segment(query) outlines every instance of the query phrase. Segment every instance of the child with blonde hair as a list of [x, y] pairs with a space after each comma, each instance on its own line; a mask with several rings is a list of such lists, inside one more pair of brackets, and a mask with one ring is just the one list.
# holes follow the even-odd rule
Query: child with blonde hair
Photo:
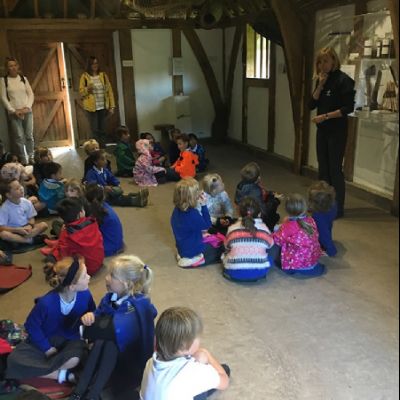
[[312, 213], [312, 216], [316, 223], [319, 234], [319, 241], [323, 250], [325, 251], [328, 256], [333, 257], [337, 254], [337, 249], [333, 241], [332, 235], [333, 223], [337, 216], [337, 212], [336, 193], [334, 188], [324, 181], [320, 181], [313, 184], [308, 190], [309, 204], [309, 208]]
[[226, 233], [227, 228], [233, 221], [233, 213], [234, 213], [231, 201], [225, 189], [225, 187], [221, 177], [219, 174], [214, 173], [206, 175], [203, 179], [202, 184], [204, 192], [213, 227], [219, 232]]
[[[83, 398], [98, 399], [102, 389], [112, 376], [111, 386], [114, 391], [133, 390], [140, 385], [146, 363], [153, 353], [154, 339], [154, 320], [157, 314], [157, 310], [151, 302], [149, 296], [153, 275], [152, 270], [139, 258], [133, 255], [123, 255], [116, 258], [111, 262], [106, 279], [107, 294], [103, 298], [95, 311], [86, 314], [81, 318], [84, 326], [84, 336], [95, 342], [72, 398], [77, 399]], [[99, 337], [95, 329], [96, 325], [103, 325], [108, 323], [111, 331], [109, 338]]]
[[256, 201], [250, 197], [246, 197], [240, 202], [239, 207], [240, 220], [229, 227], [225, 243], [225, 254], [223, 258], [224, 270], [223, 274], [226, 278], [238, 281], [256, 281], [265, 278], [269, 271], [271, 266], [269, 253], [274, 243], [274, 241], [269, 230], [262, 220], [260, 207]]
[[[215, 248], [209, 244], [203, 243], [203, 231], [207, 231], [212, 226], [210, 215], [206, 203], [206, 199], [204, 193], [200, 191], [198, 182], [192, 178], [186, 178], [178, 182], [175, 187], [173, 200], [175, 208], [171, 217], [171, 225], [175, 238], [178, 255], [178, 265], [183, 268], [193, 268], [219, 262], [222, 252], [222, 248]], [[196, 208], [200, 206], [200, 211]]]
[[7, 379], [23, 379], [35, 377], [43, 377], [58, 380], [60, 384], [65, 381], [73, 381], [74, 377], [69, 371], [78, 365], [85, 351], [85, 344], [80, 339], [79, 326], [81, 317], [88, 312], [95, 310], [95, 304], [92, 295], [88, 289], [89, 277], [83, 257], [66, 257], [56, 263], [52, 268], [46, 269], [46, 280], [54, 290], [35, 300], [35, 304], [26, 321], [25, 326], [28, 333], [28, 340], [18, 345], [8, 358], [6, 375]]
[[319, 259], [322, 254], [318, 238], [318, 230], [315, 222], [312, 217], [307, 215], [308, 206], [305, 199], [302, 195], [294, 193], [288, 196], [286, 200], [285, 207], [289, 217], [283, 222], [278, 231], [273, 234], [274, 242], [280, 249], [280, 262], [282, 270], [290, 275], [305, 276], [313, 277], [322, 275], [325, 271], [325, 266], [319, 263]]
[[196, 312], [188, 308], [182, 307], [174, 307], [163, 312], [156, 325], [156, 351], [147, 363], [141, 387], [141, 400], [148, 400], [201, 400], [206, 399], [217, 390], [224, 390], [228, 388], [230, 371], [229, 367], [221, 364], [205, 349], [200, 347], [200, 339], [203, 329], [203, 322]]
[[49, 148], [40, 146], [40, 147], [35, 148], [34, 155], [33, 175], [36, 179], [37, 184], [40, 185], [42, 181], [44, 178], [44, 168], [46, 164], [53, 161], [53, 157], [51, 152]]

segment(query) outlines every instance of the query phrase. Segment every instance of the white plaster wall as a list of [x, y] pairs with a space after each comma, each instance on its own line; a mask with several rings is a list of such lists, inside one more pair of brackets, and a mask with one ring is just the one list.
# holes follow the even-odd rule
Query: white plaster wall
[[[215, 112], [212, 100], [203, 73], [197, 60], [186, 38], [182, 34], [182, 53], [184, 69], [183, 84], [185, 95], [189, 96], [190, 102], [192, 121], [192, 131], [201, 137], [211, 137], [211, 132], [212, 124], [215, 117]], [[209, 31], [197, 30], [197, 32], [213, 67], [220, 88], [222, 88], [222, 34], [221, 30], [213, 30]]]
[[168, 117], [163, 102], [164, 99], [172, 95], [172, 79], [170, 75], [170, 59], [172, 51], [172, 42], [170, 30], [158, 30], [154, 29], [148, 30], [143, 29], [139, 30], [132, 30], [132, 42], [137, 111], [139, 132], [148, 131], [154, 133], [154, 125], [168, 122]]
[[248, 144], [266, 150], [268, 146], [268, 126], [269, 104], [269, 90], [266, 88], [250, 87], [248, 94], [248, 108], [247, 131]]
[[[238, 141], [242, 141], [242, 114], [243, 92], [243, 87], [242, 76], [243, 72], [242, 57], [242, 45], [241, 43], [236, 64], [232, 94], [232, 101], [230, 119], [229, 124], [228, 137]], [[232, 49], [235, 28], [228, 28], [226, 31], [226, 52], [227, 68], [229, 68], [230, 57]]]
[[295, 136], [293, 116], [289, 85], [288, 75], [286, 71], [284, 52], [282, 47], [276, 45], [276, 91], [275, 114], [276, 123], [275, 124], [275, 153], [290, 159], [294, 160], [294, 152]]

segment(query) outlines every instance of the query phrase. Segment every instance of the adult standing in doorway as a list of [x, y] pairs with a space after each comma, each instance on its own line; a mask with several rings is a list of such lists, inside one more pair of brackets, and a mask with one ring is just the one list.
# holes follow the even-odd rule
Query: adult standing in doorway
[[88, 58], [86, 71], [82, 75], [80, 79], [80, 85], [79, 89], [83, 102], [83, 107], [87, 113], [89, 120], [93, 136], [99, 143], [102, 148], [104, 148], [106, 143], [106, 135], [105, 128], [106, 118], [108, 114], [113, 114], [115, 109], [115, 102], [112, 87], [108, 77], [106, 73], [100, 70], [99, 62], [95, 56], [91, 56]]
[[14, 146], [21, 163], [33, 163], [34, 148], [33, 127], [33, 120], [32, 107], [34, 100], [34, 94], [27, 78], [21, 73], [18, 61], [12, 57], [7, 57], [5, 63], [6, 75], [0, 81], [0, 89], [2, 102], [9, 115], [11, 131], [10, 139], [13, 146]]
[[348, 116], [354, 109], [354, 104], [355, 92], [354, 87], [355, 83], [353, 79], [340, 70], [341, 65], [337, 54], [334, 49], [329, 46], [320, 50], [317, 55], [315, 65], [315, 71], [317, 79], [317, 83], [310, 102], [310, 108], [313, 109], [317, 108], [317, 114], [312, 120], [317, 126], [317, 154], [319, 169], [319, 179], [325, 181], [334, 187], [336, 191], [338, 209], [337, 218], [343, 217], [344, 213], [345, 191], [345, 180], [343, 172], [343, 161], [346, 147], [347, 137]]

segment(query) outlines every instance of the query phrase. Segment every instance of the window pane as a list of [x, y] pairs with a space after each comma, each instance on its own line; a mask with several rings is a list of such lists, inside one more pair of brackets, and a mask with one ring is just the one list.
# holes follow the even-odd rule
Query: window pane
[[268, 47], [267, 40], [264, 38], [263, 37], [262, 44], [262, 52], [263, 56], [262, 59], [261, 78], [263, 79], [267, 79], [269, 78], [267, 74], [267, 57], [269, 60], [268, 53]]
[[250, 25], [247, 25], [247, 36], [246, 34], [247, 50], [246, 77], [252, 79], [270, 79], [270, 50], [271, 43], [270, 41], [254, 31]]
[[256, 34], [256, 65], [255, 78], [261, 78], [261, 57], [262, 41], [261, 36], [258, 34]]
[[246, 77], [249, 78], [254, 78], [255, 76], [254, 66], [255, 54], [254, 42], [255, 40], [255, 31], [248, 24], [247, 29], [247, 70]]

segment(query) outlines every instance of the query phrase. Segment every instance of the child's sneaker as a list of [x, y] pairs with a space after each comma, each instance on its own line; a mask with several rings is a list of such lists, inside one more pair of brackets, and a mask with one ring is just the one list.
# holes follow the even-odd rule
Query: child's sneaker
[[192, 258], [188, 258], [182, 257], [178, 260], [178, 266], [182, 268], [196, 268], [204, 264], [205, 263], [205, 259], [203, 254], [202, 253]]

